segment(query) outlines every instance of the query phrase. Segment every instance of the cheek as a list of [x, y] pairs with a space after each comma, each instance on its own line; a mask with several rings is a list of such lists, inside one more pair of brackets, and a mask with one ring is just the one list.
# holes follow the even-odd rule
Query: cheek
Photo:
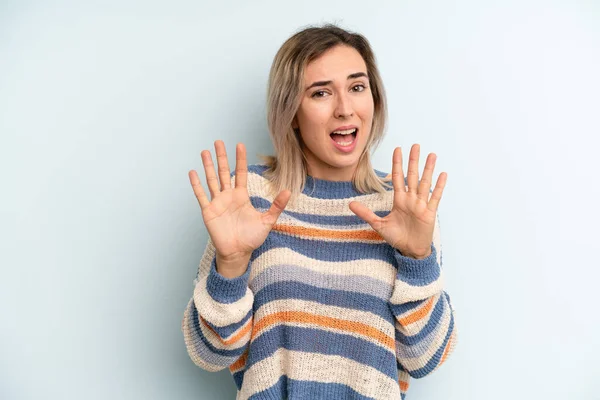
[[326, 104], [321, 104], [317, 103], [303, 106], [301, 111], [298, 112], [300, 126], [304, 128], [304, 132], [309, 136], [320, 136], [323, 130], [327, 129], [331, 112]]
[[322, 102], [320, 103], [316, 102], [307, 107], [308, 113], [307, 118], [310, 122], [309, 121], [310, 125], [315, 126], [321, 126], [326, 125], [329, 119], [331, 112], [329, 104], [326, 102]]
[[357, 111], [361, 120], [363, 124], [370, 128], [371, 127], [374, 115], [374, 106], [372, 102], [373, 101], [369, 102], [364, 102], [359, 105], [361, 106], [358, 106]]
[[367, 97], [363, 99], [360, 100], [356, 106], [360, 111], [364, 118], [366, 119], [370, 119], [373, 117], [374, 111], [374, 103], [372, 98], [371, 97]]

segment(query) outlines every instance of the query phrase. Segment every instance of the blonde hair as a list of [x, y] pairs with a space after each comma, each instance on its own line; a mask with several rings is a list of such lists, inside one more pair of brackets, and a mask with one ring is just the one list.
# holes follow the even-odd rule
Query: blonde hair
[[275, 56], [270, 70], [267, 93], [267, 119], [270, 136], [277, 155], [258, 155], [268, 167], [262, 175], [270, 182], [270, 193], [274, 198], [282, 189], [289, 189], [292, 194], [290, 202], [294, 201], [306, 185], [307, 161], [301, 147], [299, 135], [292, 127], [292, 122], [299, 108], [302, 98], [305, 66], [328, 50], [339, 45], [349, 46], [357, 50], [365, 62], [374, 103], [374, 112], [371, 130], [366, 146], [360, 157], [352, 179], [354, 187], [361, 193], [384, 192], [391, 187], [388, 183], [390, 177], [380, 178], [375, 172], [371, 164], [370, 154], [380, 143], [384, 135], [387, 116], [386, 96], [373, 52], [367, 39], [360, 34], [349, 32], [333, 24], [327, 24], [321, 27], [312, 26], [299, 31], [285, 41]]

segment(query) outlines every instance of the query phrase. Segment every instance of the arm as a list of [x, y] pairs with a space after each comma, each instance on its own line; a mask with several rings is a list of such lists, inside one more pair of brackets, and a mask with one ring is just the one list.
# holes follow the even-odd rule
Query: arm
[[401, 386], [408, 387], [408, 377], [421, 378], [437, 369], [453, 351], [456, 341], [456, 332], [454, 316], [454, 310], [450, 302], [450, 297], [443, 289], [443, 278], [439, 221], [437, 216], [431, 248], [432, 253], [424, 259], [415, 259], [402, 255], [398, 250], [394, 249], [394, 254], [398, 267], [394, 288], [389, 303], [390, 308], [395, 318], [396, 346], [396, 356], [399, 366]]
[[202, 257], [194, 285], [193, 295], [185, 309], [182, 325], [182, 330], [187, 351], [191, 359], [198, 367], [212, 372], [219, 371], [231, 365], [243, 356], [250, 340], [252, 327], [253, 313], [253, 293], [248, 287], [248, 281], [250, 270], [250, 265], [243, 275], [233, 278], [227, 278], [219, 273], [216, 268], [216, 253], [214, 245], [209, 238], [205, 251]]

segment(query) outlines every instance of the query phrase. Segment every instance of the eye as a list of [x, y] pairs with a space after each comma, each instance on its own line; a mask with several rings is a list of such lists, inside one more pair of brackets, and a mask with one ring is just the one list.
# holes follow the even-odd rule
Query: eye
[[314, 92], [311, 96], [311, 97], [316, 98], [320, 98], [325, 96], [326, 92], [327, 91], [321, 90]]
[[[364, 91], [366, 88], [366, 86], [362, 84], [357, 84], [352, 87], [353, 91], [360, 92]], [[357, 89], [358, 88], [360, 89]]]

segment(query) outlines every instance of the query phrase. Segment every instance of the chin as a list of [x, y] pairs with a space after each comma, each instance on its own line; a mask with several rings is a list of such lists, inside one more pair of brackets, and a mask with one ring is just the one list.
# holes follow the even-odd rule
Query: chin
[[336, 158], [332, 159], [328, 164], [332, 167], [337, 168], [346, 168], [355, 167], [358, 165], [359, 157], [347, 157], [340, 159], [336, 157]]

